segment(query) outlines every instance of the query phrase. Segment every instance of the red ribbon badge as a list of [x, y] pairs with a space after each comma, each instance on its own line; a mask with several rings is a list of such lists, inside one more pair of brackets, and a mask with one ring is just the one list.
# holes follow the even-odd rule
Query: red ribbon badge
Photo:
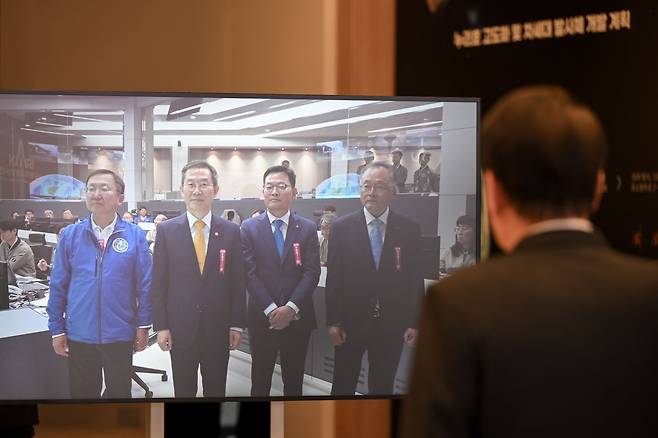
[[301, 249], [300, 243], [296, 242], [294, 243], [293, 244], [293, 248], [296, 266], [300, 267], [302, 266]]
[[401, 269], [401, 247], [394, 247], [395, 255], [396, 271], [398, 271], [398, 273]]
[[220, 264], [219, 268], [220, 274], [224, 274], [225, 269], [226, 257], [226, 249], [220, 249]]

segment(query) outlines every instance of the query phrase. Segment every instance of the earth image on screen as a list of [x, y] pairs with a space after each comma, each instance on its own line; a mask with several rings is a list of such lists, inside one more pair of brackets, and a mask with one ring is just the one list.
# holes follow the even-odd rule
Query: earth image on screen
[[42, 199], [83, 199], [84, 183], [73, 177], [65, 175], [49, 174], [40, 177], [34, 180], [30, 184], [30, 197]]

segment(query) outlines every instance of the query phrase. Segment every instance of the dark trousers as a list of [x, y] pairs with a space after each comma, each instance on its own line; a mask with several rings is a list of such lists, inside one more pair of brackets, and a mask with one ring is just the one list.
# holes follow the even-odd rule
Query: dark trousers
[[284, 396], [301, 396], [302, 392], [305, 360], [311, 329], [302, 321], [292, 321], [288, 327], [282, 330], [269, 329], [269, 323], [267, 318], [261, 311], [261, 315], [249, 314], [249, 338], [252, 361], [251, 372], [251, 378], [252, 382], [251, 395], [259, 397], [269, 397], [270, 393], [273, 372], [278, 352], [280, 354], [280, 360], [282, 376], [284, 387]]
[[229, 356], [229, 348], [228, 341], [229, 331], [228, 327], [220, 333], [212, 333], [207, 330], [201, 317], [197, 334], [194, 338], [197, 341], [189, 345], [182, 345], [176, 342], [176, 334], [172, 332], [173, 347], [171, 353], [172, 372], [175, 397], [184, 398], [195, 398], [197, 391], [198, 371], [200, 367], [204, 397], [225, 397], [227, 371]]
[[390, 327], [380, 318], [371, 318], [358, 330], [347, 331], [347, 338], [344, 344], [334, 348], [334, 373], [331, 395], [354, 395], [356, 388], [360, 371], [363, 354], [368, 351], [368, 387], [369, 395], [393, 395], [394, 381], [403, 345], [403, 333]]
[[70, 390], [72, 398], [97, 399], [101, 396], [102, 380], [104, 375], [106, 389], [105, 396], [109, 398], [131, 398], [131, 388], [133, 341], [105, 344], [89, 344], [68, 340], [69, 356]]

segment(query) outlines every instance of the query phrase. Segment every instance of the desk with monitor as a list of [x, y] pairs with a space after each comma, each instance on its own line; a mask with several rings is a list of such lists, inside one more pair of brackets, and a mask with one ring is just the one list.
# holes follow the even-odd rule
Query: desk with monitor
[[51, 337], [47, 324], [47, 317], [28, 307], [0, 311], [0, 351], [2, 355], [0, 362], [0, 399], [9, 400], [32, 399], [64, 399], [69, 398], [69, 384], [68, 363], [66, 359], [53, 353]]

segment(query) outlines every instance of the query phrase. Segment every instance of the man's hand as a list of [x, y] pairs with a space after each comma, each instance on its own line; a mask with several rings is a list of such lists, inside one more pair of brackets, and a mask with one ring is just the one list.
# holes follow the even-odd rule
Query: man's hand
[[340, 346], [346, 341], [347, 335], [345, 331], [342, 327], [338, 326], [328, 326], [328, 334], [333, 345], [336, 346]]
[[296, 312], [290, 307], [285, 305], [273, 310], [268, 316], [271, 328], [273, 329], [280, 330], [286, 328], [290, 323]]
[[134, 351], [138, 352], [144, 350], [148, 345], [148, 329], [142, 328], [138, 328], [136, 332], [134, 343]]
[[162, 351], [170, 351], [173, 345], [170, 330], [162, 330], [157, 332], [157, 342], [160, 347]]
[[229, 348], [230, 350], [234, 350], [238, 348], [240, 344], [241, 338], [241, 332], [234, 330], [230, 330], [229, 333]]
[[66, 357], [70, 356], [69, 355], [69, 350], [68, 343], [66, 334], [52, 338], [52, 342], [53, 348], [56, 354]]
[[412, 328], [408, 328], [405, 332], [403, 336], [403, 338], [406, 344], [411, 347], [415, 347], [417, 342], [418, 330]]
[[43, 272], [47, 271], [50, 266], [48, 264], [44, 258], [40, 259], [37, 265], [38, 268]]

